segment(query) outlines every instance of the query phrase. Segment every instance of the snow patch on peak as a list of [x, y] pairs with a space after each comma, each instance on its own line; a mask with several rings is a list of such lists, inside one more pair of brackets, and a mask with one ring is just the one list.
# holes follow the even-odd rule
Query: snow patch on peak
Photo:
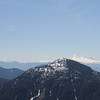
[[31, 73], [35, 72], [39, 72], [44, 73], [44, 76], [47, 76], [53, 74], [51, 73], [55, 74], [56, 71], [60, 72], [64, 71], [64, 72], [69, 70], [67, 61], [69, 60], [65, 58], [60, 58], [58, 59], [53, 62], [49, 64], [37, 67], [33, 68], [32, 67], [33, 70], [30, 69], [29, 71], [28, 69], [27, 73], [28, 73], [32, 72]]
[[62, 67], [60, 66], [65, 66], [67, 63], [67, 59], [65, 58], [60, 58], [58, 59], [53, 62], [47, 65], [59, 67], [59, 66]]
[[65, 70], [67, 69], [68, 71], [67, 63], [67, 59], [65, 58], [60, 58], [58, 59], [53, 62], [47, 65], [50, 66], [54, 69], [58, 71]]

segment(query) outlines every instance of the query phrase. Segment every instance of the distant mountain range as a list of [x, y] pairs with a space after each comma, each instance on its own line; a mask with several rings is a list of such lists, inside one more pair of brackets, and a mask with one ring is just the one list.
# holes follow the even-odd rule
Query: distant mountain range
[[10, 80], [15, 78], [21, 75], [24, 71], [21, 70], [16, 68], [8, 69], [0, 67], [0, 81], [8, 79], [6, 80]]
[[72, 60], [64, 58], [60, 59], [58, 59], [51, 63], [44, 65], [38, 66], [34, 68], [32, 68], [24, 72], [23, 74], [16, 78], [3, 85], [1, 89], [0, 87], [0, 100], [100, 100], [100, 73], [93, 70], [87, 66]]
[[26, 70], [30, 68], [38, 66], [46, 63], [47, 62], [41, 63], [43, 62], [36, 62], [28, 63], [14, 62], [6, 62], [0, 61], [0, 67], [9, 69], [10, 68], [17, 68], [22, 70]]
[[[14, 62], [6, 62], [0, 61], [0, 67], [7, 68], [7, 69], [12, 68], [17, 68], [25, 71], [26, 70], [31, 69], [29, 68], [35, 67], [41, 65], [43, 65], [51, 62], [34, 62], [28, 63]], [[100, 72], [100, 62], [95, 60], [82, 57], [71, 57], [70, 59], [77, 61], [91, 67], [93, 69]]]

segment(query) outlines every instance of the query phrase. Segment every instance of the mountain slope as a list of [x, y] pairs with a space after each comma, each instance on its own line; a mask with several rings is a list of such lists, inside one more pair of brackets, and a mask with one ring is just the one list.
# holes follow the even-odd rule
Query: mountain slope
[[71, 59], [84, 64], [91, 67], [93, 70], [100, 72], [100, 60], [96, 60], [92, 58], [79, 57], [74, 56], [74, 57], [69, 58]]
[[100, 72], [100, 63], [83, 63], [86, 65], [91, 66], [92, 69], [96, 71]]
[[10, 80], [16, 78], [16, 77], [21, 75], [23, 72], [23, 71], [15, 68], [9, 69], [7, 69], [0, 67], [0, 78], [6, 79]]
[[90, 68], [84, 65], [74, 61], [68, 59], [62, 58], [64, 59], [58, 59], [50, 64], [33, 68], [27, 71], [23, 74], [15, 79], [7, 83], [4, 87], [0, 89], [0, 100], [100, 100], [100, 73], [94, 71]]
[[0, 86], [1, 86], [5, 83], [9, 81], [6, 79], [0, 78]]

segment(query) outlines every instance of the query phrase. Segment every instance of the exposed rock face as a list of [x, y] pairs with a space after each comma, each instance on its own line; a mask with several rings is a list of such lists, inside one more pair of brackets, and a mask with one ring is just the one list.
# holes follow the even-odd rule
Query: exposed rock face
[[42, 66], [37, 67], [30, 69], [20, 76], [13, 80], [9, 82], [0, 89], [0, 100], [100, 100], [100, 73], [94, 71], [90, 68], [84, 65], [74, 61], [64, 58], [60, 59], [58, 59], [55, 61], [49, 64]]

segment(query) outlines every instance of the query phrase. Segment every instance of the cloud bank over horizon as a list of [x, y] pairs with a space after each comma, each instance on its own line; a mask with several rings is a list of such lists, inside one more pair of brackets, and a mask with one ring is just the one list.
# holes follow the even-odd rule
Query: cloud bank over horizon
[[83, 63], [99, 63], [100, 65], [100, 60], [97, 60], [92, 58], [80, 57], [72, 56], [74, 57], [70, 57], [70, 59]]
[[[67, 58], [78, 62], [85, 63], [92, 63], [90, 64], [95, 63], [100, 64], [100, 60], [93, 59], [91, 56], [91, 58], [79, 56], [75, 56]], [[13, 62], [26, 63], [46, 63], [54, 61], [56, 59], [42, 59], [38, 60], [40, 59], [36, 60], [33, 59], [33, 61], [21, 61], [17, 60], [19, 61], [15, 60], [9, 60], [5, 59], [7, 60], [1, 60], [0, 58], [0, 62]], [[66, 58], [68, 57], [63, 57]]]

